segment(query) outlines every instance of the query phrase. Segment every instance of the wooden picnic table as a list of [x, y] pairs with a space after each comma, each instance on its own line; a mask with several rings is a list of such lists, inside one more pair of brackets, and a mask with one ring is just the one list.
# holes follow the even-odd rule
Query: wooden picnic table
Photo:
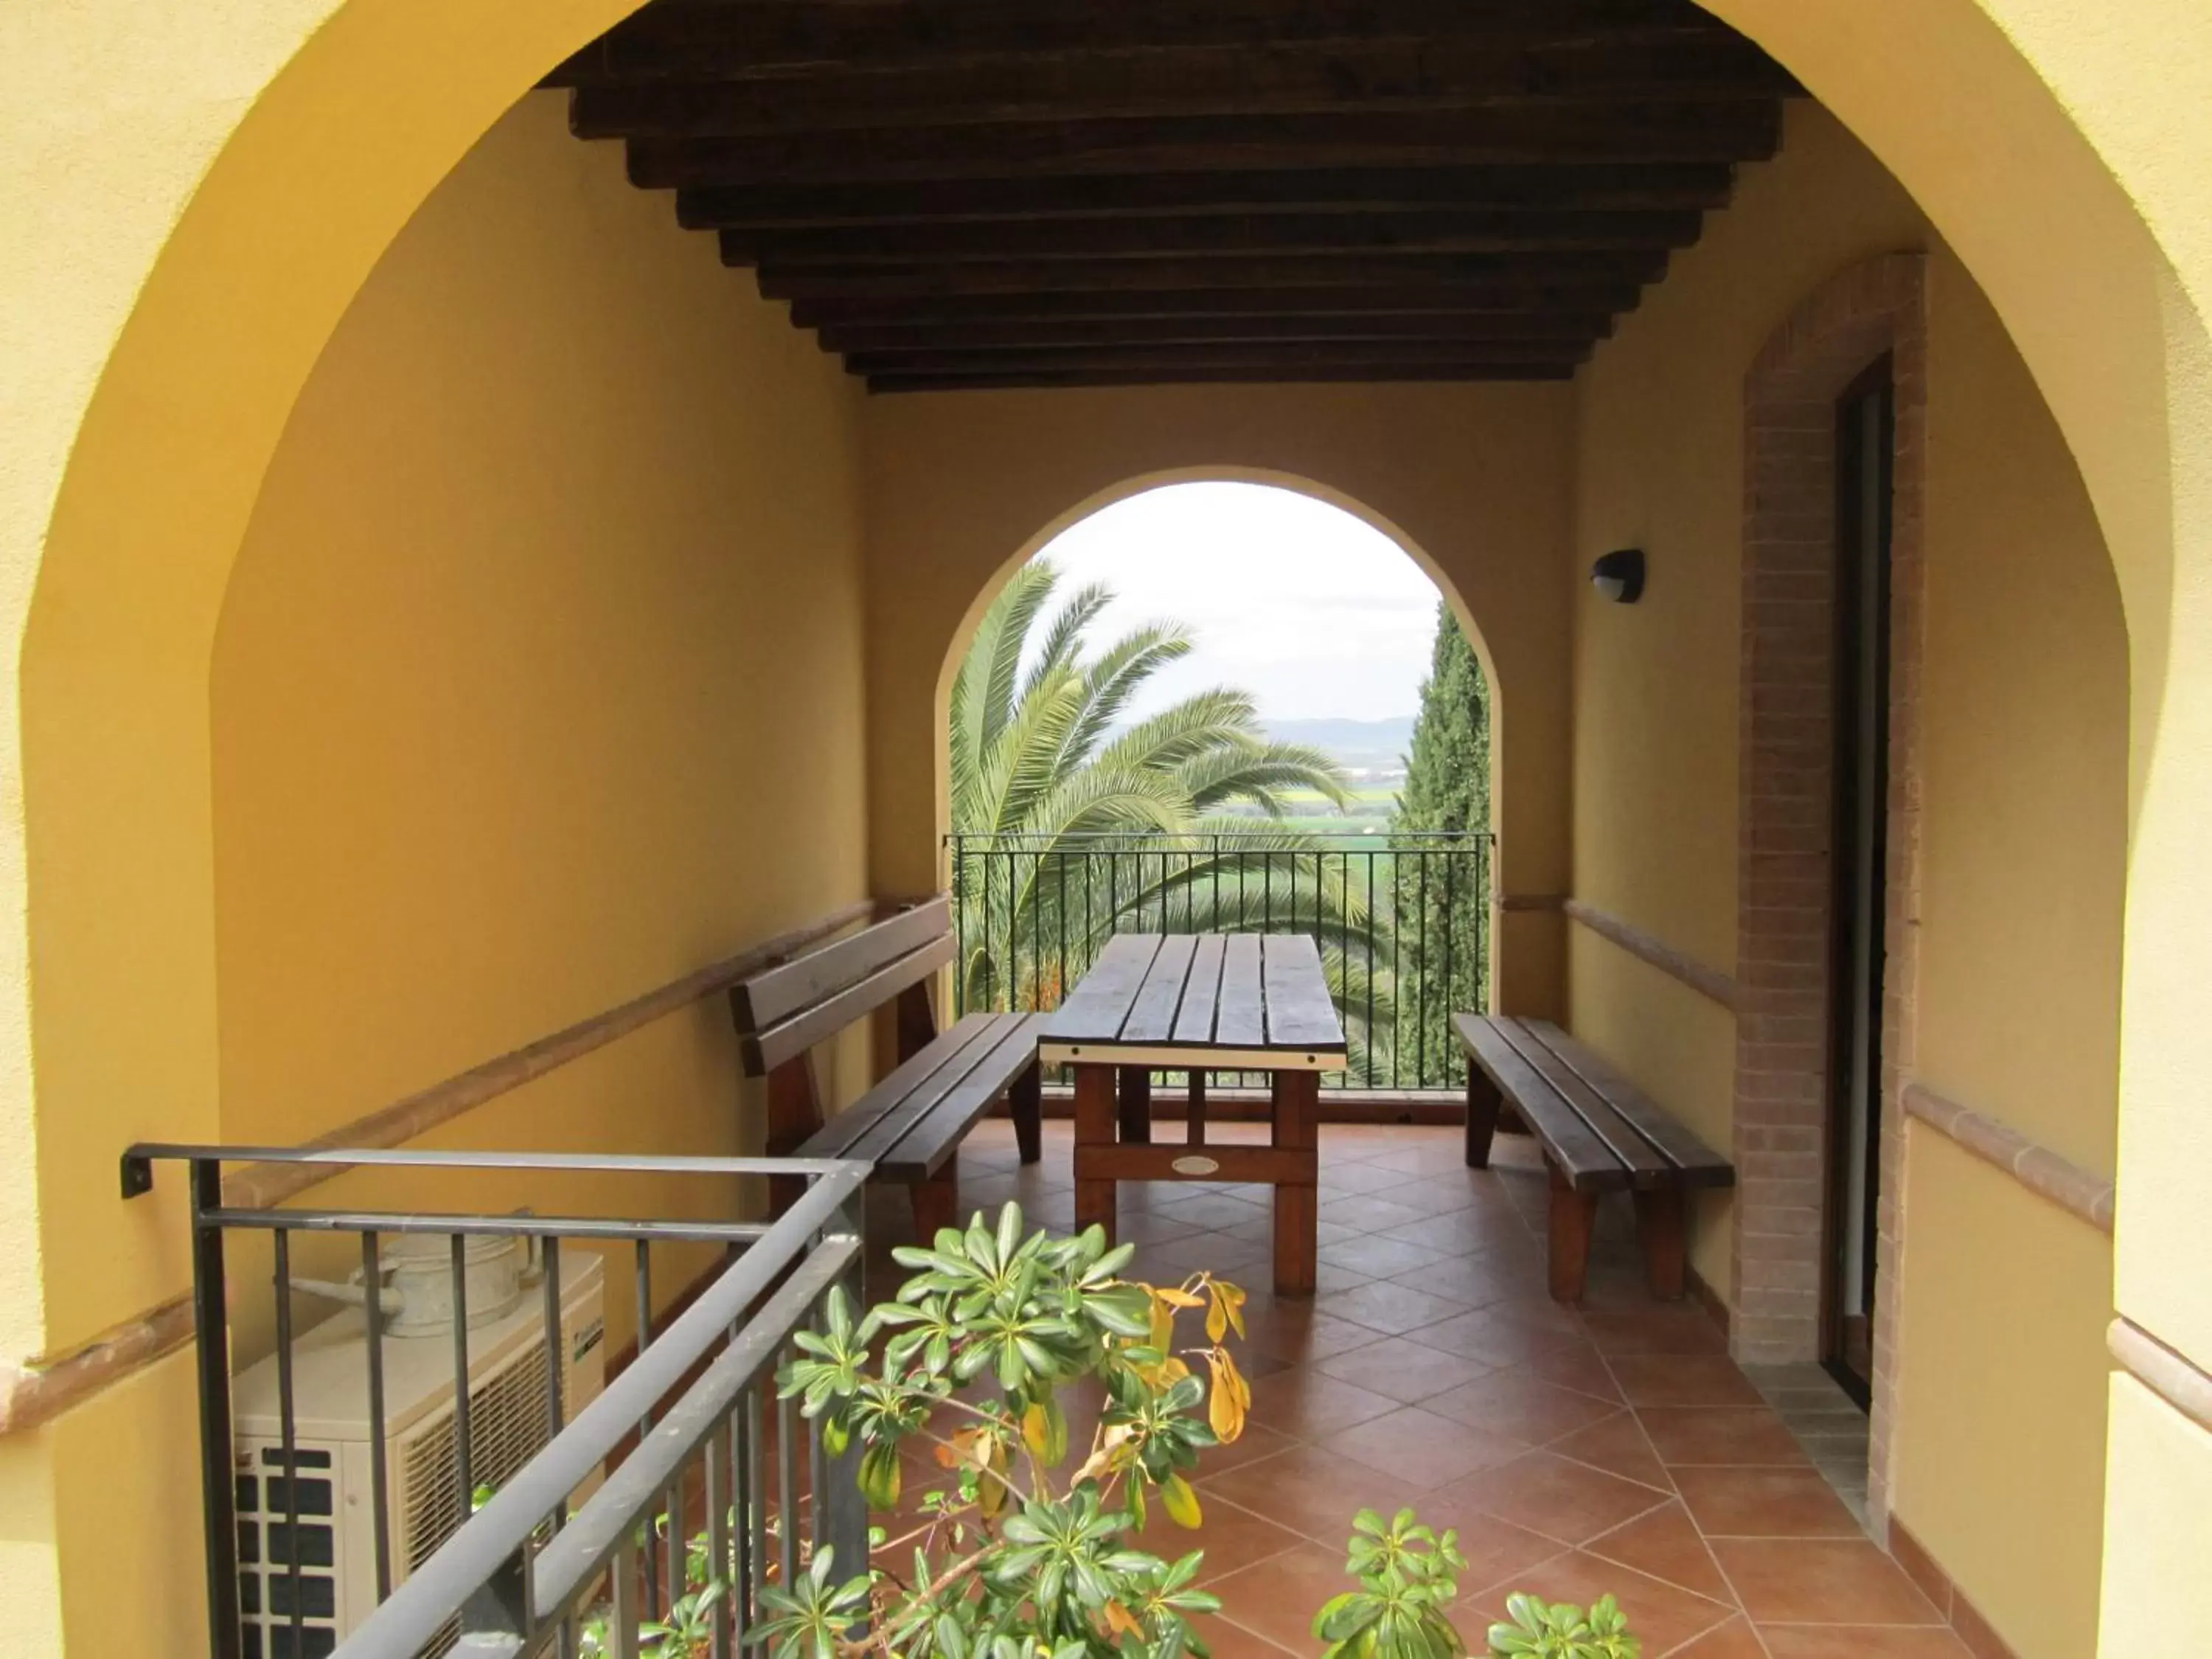
[[[1041, 1063], [1073, 1068], [1075, 1091], [1074, 1172], [1078, 1223], [1116, 1230], [1116, 1183], [1124, 1180], [1266, 1183], [1273, 1187], [1274, 1279], [1277, 1294], [1310, 1295], [1316, 1275], [1319, 1084], [1322, 1073], [1346, 1068], [1348, 1047], [1315, 942], [1310, 935], [1117, 934], [1059, 1010], [1045, 1017], [1039, 1036]], [[1270, 1076], [1273, 1133], [1268, 1145], [1207, 1145], [1205, 1137], [1205, 1079], [1208, 1072], [1264, 1073]], [[1188, 1072], [1192, 1086], [1191, 1138], [1185, 1145], [1151, 1145], [1151, 1077], [1157, 1071]]]

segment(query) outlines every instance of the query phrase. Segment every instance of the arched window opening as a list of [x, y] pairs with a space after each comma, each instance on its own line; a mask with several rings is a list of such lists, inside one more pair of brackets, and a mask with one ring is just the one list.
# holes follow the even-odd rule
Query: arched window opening
[[1159, 486], [1109, 505], [1068, 526], [1011, 574], [959, 658], [948, 710], [950, 819], [946, 853], [959, 936], [959, 1011], [1053, 1008], [1117, 933], [1308, 933], [1317, 941], [1352, 1048], [1342, 1087], [1381, 1097], [1458, 1088], [1465, 1076], [1449, 1015], [1488, 1006], [1491, 943], [1491, 693], [1487, 676], [1451, 605], [1399, 542], [1350, 511], [1292, 489], [1248, 483], [1196, 482]]

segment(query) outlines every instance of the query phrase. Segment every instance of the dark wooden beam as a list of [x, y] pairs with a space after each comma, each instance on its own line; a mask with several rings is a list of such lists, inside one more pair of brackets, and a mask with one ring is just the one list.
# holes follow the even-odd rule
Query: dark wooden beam
[[1219, 319], [1419, 317], [1423, 318], [1520, 317], [1545, 313], [1579, 312], [1615, 315], [1633, 308], [1640, 295], [1633, 283], [1563, 283], [1528, 279], [1451, 284], [1401, 280], [1364, 286], [1242, 288], [1200, 285], [1184, 289], [1081, 290], [951, 295], [914, 291], [852, 295], [800, 295], [793, 298], [791, 318], [798, 327], [831, 329], [889, 323], [957, 325], [977, 322]]
[[1648, 42], [1727, 33], [1726, 27], [1687, 0], [655, 0], [552, 72], [548, 85], [587, 85], [614, 77], [769, 77], [834, 70], [1189, 51], [1210, 46], [1261, 52], [1291, 46], [1336, 46], [1445, 40], [1498, 44], [1602, 42], [1626, 36]]
[[744, 267], [769, 262], [784, 268], [1014, 259], [1119, 259], [1291, 253], [1484, 253], [1564, 251], [1643, 251], [1686, 246], [1697, 240], [1703, 222], [1697, 212], [1560, 213], [1539, 210], [1403, 214], [1309, 215], [1287, 214], [1146, 219], [823, 228], [805, 230], [723, 231], [719, 240], [723, 263]]
[[1493, 365], [1432, 363], [1420, 366], [1347, 364], [1334, 366], [1243, 368], [1192, 367], [1138, 370], [992, 371], [940, 375], [884, 375], [867, 380], [870, 392], [911, 392], [1024, 388], [1067, 388], [1194, 384], [1563, 381], [1573, 379], [1574, 366]]
[[785, 266], [766, 263], [757, 270], [760, 290], [766, 298], [912, 298], [928, 295], [1215, 288], [1428, 286], [1444, 289], [1457, 284], [1639, 285], [1663, 273], [1665, 253], [1626, 253], [1285, 255], [1246, 257], [1128, 258], [1099, 262], [1042, 259], [860, 266]]
[[1550, 342], [1514, 343], [1500, 342], [1440, 343], [1366, 341], [1340, 343], [1241, 343], [1183, 346], [1115, 346], [975, 353], [953, 349], [860, 354], [846, 357], [848, 369], [866, 377], [989, 374], [1312, 368], [1400, 368], [1461, 365], [1492, 368], [1523, 366], [1557, 368], [1571, 365], [1587, 356], [1588, 346]]
[[1545, 342], [1577, 349], [1610, 333], [1613, 319], [1603, 314], [1536, 313], [1519, 315], [1357, 313], [1349, 315], [1229, 316], [1057, 319], [1043, 319], [876, 321], [821, 331], [823, 349], [848, 356], [912, 349], [954, 349], [970, 353], [1091, 346], [1208, 345], [1237, 342], [1332, 343], [1412, 341], [1447, 348], [1480, 342]]
[[628, 158], [631, 181], [643, 187], [683, 187], [739, 178], [793, 184], [972, 178], [1011, 178], [1228, 169], [1485, 165], [1554, 162], [1732, 162], [1769, 156], [1780, 141], [1779, 103], [1537, 102], [1522, 107], [1315, 115], [1179, 118], [1126, 121], [1012, 123], [993, 126], [940, 126], [746, 137], [715, 137], [682, 109], [639, 112], [639, 125], [597, 127], [578, 111], [579, 137], [631, 138]]
[[1024, 63], [935, 65], [833, 76], [728, 82], [650, 77], [581, 86], [574, 94], [574, 125], [586, 137], [618, 133], [747, 136], [869, 128], [1517, 106], [1529, 100], [1772, 100], [1789, 95], [1795, 84], [1762, 51], [1741, 36], [1723, 31], [1656, 41], [1626, 39], [1520, 45], [1439, 41], [1326, 50], [1212, 48], [1174, 53], [1108, 55]]
[[1443, 210], [1693, 210], [1723, 207], [1729, 198], [1734, 173], [1727, 164], [1617, 165], [1220, 172], [1088, 177], [1074, 181], [1050, 179], [922, 179], [899, 183], [800, 185], [753, 182], [688, 188], [677, 195], [678, 222], [695, 228], [767, 229], [830, 225], [1096, 218], [1279, 211], [1401, 212]]

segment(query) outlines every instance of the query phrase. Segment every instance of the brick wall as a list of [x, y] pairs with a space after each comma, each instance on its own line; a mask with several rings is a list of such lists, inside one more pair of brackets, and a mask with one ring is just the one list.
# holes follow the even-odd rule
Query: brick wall
[[1819, 1356], [1826, 1197], [1828, 1003], [1832, 918], [1832, 725], [1835, 662], [1835, 403], [1854, 379], [1885, 354], [1891, 356], [1895, 409], [1887, 946], [1883, 980], [1883, 1073], [1870, 1505], [1878, 1534], [1886, 1523], [1890, 1430], [1896, 1385], [1896, 1301], [1902, 1231], [1902, 1085], [1912, 1071], [1917, 992], [1920, 799], [1917, 702], [1923, 634], [1926, 362], [1923, 259], [1904, 254], [1875, 258], [1841, 274], [1810, 296], [1771, 337], [1747, 375], [1740, 783], [1741, 801], [1734, 1151], [1740, 1182], [1735, 1249], [1735, 1347], [1746, 1362], [1804, 1361]]

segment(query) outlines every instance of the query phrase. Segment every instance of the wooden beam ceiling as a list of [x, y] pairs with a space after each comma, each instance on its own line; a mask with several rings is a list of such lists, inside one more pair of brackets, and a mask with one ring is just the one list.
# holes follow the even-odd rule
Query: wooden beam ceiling
[[681, 223], [716, 234], [725, 263], [745, 267], [875, 390], [1261, 379], [1563, 378], [1727, 199], [1736, 166], [1772, 154], [1793, 82], [1768, 58], [1688, 0], [654, 0], [548, 77], [570, 92], [578, 136], [623, 141], [635, 184], [674, 190]]

